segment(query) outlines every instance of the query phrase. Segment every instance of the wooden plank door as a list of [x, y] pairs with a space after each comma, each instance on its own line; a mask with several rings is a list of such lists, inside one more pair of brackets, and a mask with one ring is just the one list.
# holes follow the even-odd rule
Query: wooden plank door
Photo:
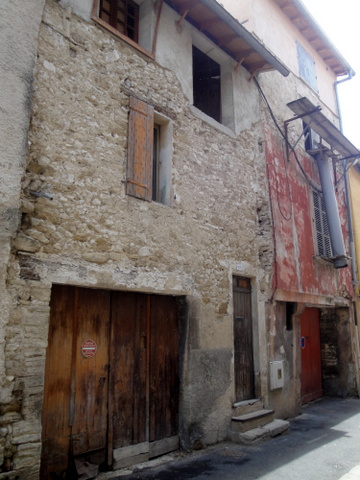
[[70, 448], [70, 413], [69, 406], [71, 385], [70, 381], [72, 366], [72, 342], [74, 299], [74, 289], [59, 285], [53, 285], [50, 304], [50, 316], [49, 335], [46, 359], [44, 394], [42, 414], [42, 442], [41, 479], [49, 479], [54, 472], [63, 478], [68, 468], [68, 456]]
[[152, 295], [151, 300], [150, 331], [150, 361], [149, 365], [150, 379], [149, 429], [150, 457], [154, 457], [178, 448], [178, 423], [179, 401], [179, 330], [175, 299], [174, 297]]
[[110, 414], [112, 445], [114, 452], [115, 468], [121, 468], [173, 450], [178, 448], [179, 369], [179, 333], [176, 303], [173, 297], [135, 293], [112, 292], [112, 331], [111, 378], [110, 397], [111, 401]]
[[[112, 336], [111, 375], [112, 383], [110, 396], [112, 403], [113, 441], [113, 448], [115, 449], [147, 442], [147, 429], [148, 415], [147, 411], [148, 393], [147, 379], [148, 373], [148, 343], [149, 337], [147, 321], [148, 317], [148, 299], [146, 295], [135, 293], [112, 292]], [[126, 454], [130, 455], [132, 450], [128, 449]]]
[[[107, 430], [108, 364], [109, 334], [109, 292], [98, 290], [91, 290], [67, 286], [53, 285], [50, 306], [50, 322], [48, 347], [46, 357], [46, 366], [42, 420], [43, 427], [42, 440], [43, 444], [42, 453], [41, 479], [62, 478], [69, 469], [72, 458], [90, 451], [102, 450], [104, 454], [96, 459], [99, 463], [105, 460], [105, 454]], [[88, 351], [81, 346], [91, 339], [92, 353], [83, 354]]]
[[315, 308], [306, 308], [301, 317], [301, 389], [302, 403], [307, 403], [323, 396], [322, 381], [321, 356], [320, 341], [320, 333], [319, 310]]
[[233, 277], [233, 292], [234, 314], [234, 358], [235, 380], [235, 389], [236, 401], [241, 401], [251, 399], [255, 397], [254, 384], [254, 373], [252, 319], [251, 296], [251, 286], [250, 279], [242, 277]]
[[[105, 451], [107, 440], [107, 413], [108, 393], [109, 343], [110, 295], [110, 291], [76, 288], [75, 295], [74, 324], [72, 384], [70, 403], [71, 449], [74, 456], [101, 449]], [[93, 350], [89, 352], [86, 345], [91, 345]], [[94, 344], [96, 349], [94, 354]]]
[[43, 448], [41, 478], [46, 479], [54, 475], [60, 476], [68, 472], [72, 459], [81, 457], [95, 464], [105, 463], [112, 464], [115, 458], [115, 467], [123, 467], [178, 448], [179, 366], [179, 333], [176, 300], [172, 297], [135, 293], [113, 292], [66, 286], [53, 286], [50, 317], [49, 344], [47, 352], [43, 417]]

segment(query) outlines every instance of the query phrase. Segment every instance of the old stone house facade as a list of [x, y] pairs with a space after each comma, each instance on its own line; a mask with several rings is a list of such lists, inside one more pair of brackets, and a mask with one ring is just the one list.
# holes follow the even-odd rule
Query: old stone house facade
[[[198, 448], [227, 439], [235, 404], [256, 398], [282, 418], [296, 414], [301, 403], [301, 315], [309, 311], [329, 329], [321, 344], [325, 393], [350, 394], [356, 392], [352, 340], [353, 330], [351, 266], [339, 269], [314, 257], [311, 195], [299, 165], [286, 156], [286, 142], [271, 117], [284, 121], [294, 116], [287, 103], [305, 97], [322, 106], [325, 117], [337, 125], [337, 108], [333, 85], [338, 75], [350, 74], [352, 70], [320, 33], [320, 39], [330, 50], [330, 60], [325, 61], [277, 1], [264, 0], [255, 4], [264, 11], [252, 11], [252, 2], [224, 2], [227, 10], [215, 1], [121, 1], [116, 9], [113, 2], [86, 0], [16, 0], [8, 3], [2, 20], [0, 73], [2, 81], [0, 123], [2, 127], [1, 278], [0, 368], [1, 372], [0, 478], [35, 478], [47, 478], [52, 471], [60, 475], [73, 460], [89, 454], [93, 463], [119, 467], [179, 448]], [[318, 91], [299, 69], [298, 58], [307, 58], [300, 48], [309, 49], [318, 68]], [[302, 139], [297, 145], [305, 173], [320, 186], [314, 159]], [[344, 241], [343, 261], [349, 255], [344, 191], [335, 194]], [[302, 132], [302, 124], [293, 122], [287, 141], [293, 145]]]

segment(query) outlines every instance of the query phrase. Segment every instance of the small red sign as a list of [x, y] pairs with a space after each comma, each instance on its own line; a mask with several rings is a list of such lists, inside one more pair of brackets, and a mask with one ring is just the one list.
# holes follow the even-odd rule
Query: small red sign
[[91, 358], [95, 356], [97, 350], [97, 346], [96, 342], [91, 339], [88, 339], [83, 342], [81, 349], [82, 355], [86, 358]]

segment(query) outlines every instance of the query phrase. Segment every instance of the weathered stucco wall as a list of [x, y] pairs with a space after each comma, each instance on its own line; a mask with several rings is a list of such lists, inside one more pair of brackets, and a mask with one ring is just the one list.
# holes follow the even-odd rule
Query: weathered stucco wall
[[[297, 79], [298, 98], [302, 96], [307, 89], [307, 95], [315, 101], [320, 101], [322, 106], [327, 107], [330, 111], [326, 113], [333, 122], [337, 123], [337, 108], [336, 99], [334, 93], [334, 83], [336, 80], [336, 75], [332, 72], [319, 55], [303, 36], [297, 28], [283, 12], [272, 0], [255, 1], [251, 0], [243, 0], [239, 2], [236, 0], [224, 0], [223, 5], [229, 10], [231, 14], [241, 22], [248, 20], [244, 25], [245, 28], [259, 37], [267, 46], [290, 70]], [[298, 65], [296, 40], [307, 50], [315, 62], [315, 68], [317, 80], [318, 92], [309, 88], [305, 81], [300, 78]]]

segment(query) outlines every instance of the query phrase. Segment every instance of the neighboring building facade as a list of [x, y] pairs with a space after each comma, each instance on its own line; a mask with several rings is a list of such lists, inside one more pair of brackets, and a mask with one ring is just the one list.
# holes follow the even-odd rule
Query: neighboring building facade
[[271, 211], [274, 228], [274, 264], [271, 299], [267, 306], [269, 361], [279, 362], [285, 373], [284, 388], [269, 392], [269, 404], [284, 416], [292, 414], [300, 403], [309, 401], [324, 395], [356, 395], [358, 390], [359, 367], [355, 345], [356, 333], [353, 304], [354, 294], [352, 276], [345, 180], [342, 158], [348, 164], [358, 157], [358, 150], [340, 133], [336, 89], [337, 79], [351, 78], [355, 73], [329, 42], [300, 1], [266, 0], [259, 2], [236, 2], [229, 0], [224, 4], [250, 31], [255, 33], [294, 74], [286, 78], [279, 78], [273, 73], [258, 79], [262, 93], [268, 104], [265, 121], [265, 147]]
[[[1, 372], [0, 478], [34, 479], [51, 473], [65, 471], [70, 460], [86, 457], [90, 464], [120, 467], [179, 448], [198, 448], [227, 439], [234, 404], [256, 398], [284, 418], [296, 414], [302, 402], [322, 393], [348, 395], [357, 392], [351, 338], [354, 323], [351, 267], [347, 265], [348, 239], [344, 189], [330, 189], [339, 214], [335, 222], [342, 230], [339, 252], [315, 252], [313, 208], [321, 209], [321, 185], [316, 165], [301, 139], [296, 149], [305, 176], [280, 135], [271, 117], [283, 122], [294, 116], [287, 104], [306, 96], [323, 107], [324, 116], [337, 123], [337, 108], [333, 85], [338, 75], [351, 74], [350, 66], [332, 49], [326, 64], [275, 1], [224, 3], [233, 16], [213, 0], [119, 1], [75, 0], [32, 0], [24, 4], [18, 0], [9, 3], [3, 21], [0, 73], [5, 84], [0, 111], [4, 151], [0, 166], [5, 180], [2, 193], [0, 366]], [[307, 393], [303, 374], [308, 364], [301, 364], [307, 336], [316, 334], [323, 367], [314, 374], [324, 379]], [[288, 141], [293, 145], [303, 130], [298, 119], [288, 130]], [[307, 52], [314, 57], [319, 92], [315, 87]], [[334, 147], [353, 150], [340, 134]], [[309, 323], [318, 326], [309, 334], [299, 330]], [[276, 36], [266, 30], [264, 20], [276, 30]], [[329, 262], [318, 257], [337, 257]]]
[[353, 280], [355, 287], [355, 296], [356, 324], [354, 336], [354, 340], [355, 359], [357, 367], [357, 384], [359, 390], [360, 382], [360, 333], [359, 329], [360, 309], [360, 289], [359, 276], [360, 254], [360, 221], [359, 216], [357, 213], [360, 203], [360, 165], [355, 162], [348, 171], [349, 193], [350, 195], [349, 202], [351, 210], [352, 228], [352, 243], [353, 247], [352, 252]]

